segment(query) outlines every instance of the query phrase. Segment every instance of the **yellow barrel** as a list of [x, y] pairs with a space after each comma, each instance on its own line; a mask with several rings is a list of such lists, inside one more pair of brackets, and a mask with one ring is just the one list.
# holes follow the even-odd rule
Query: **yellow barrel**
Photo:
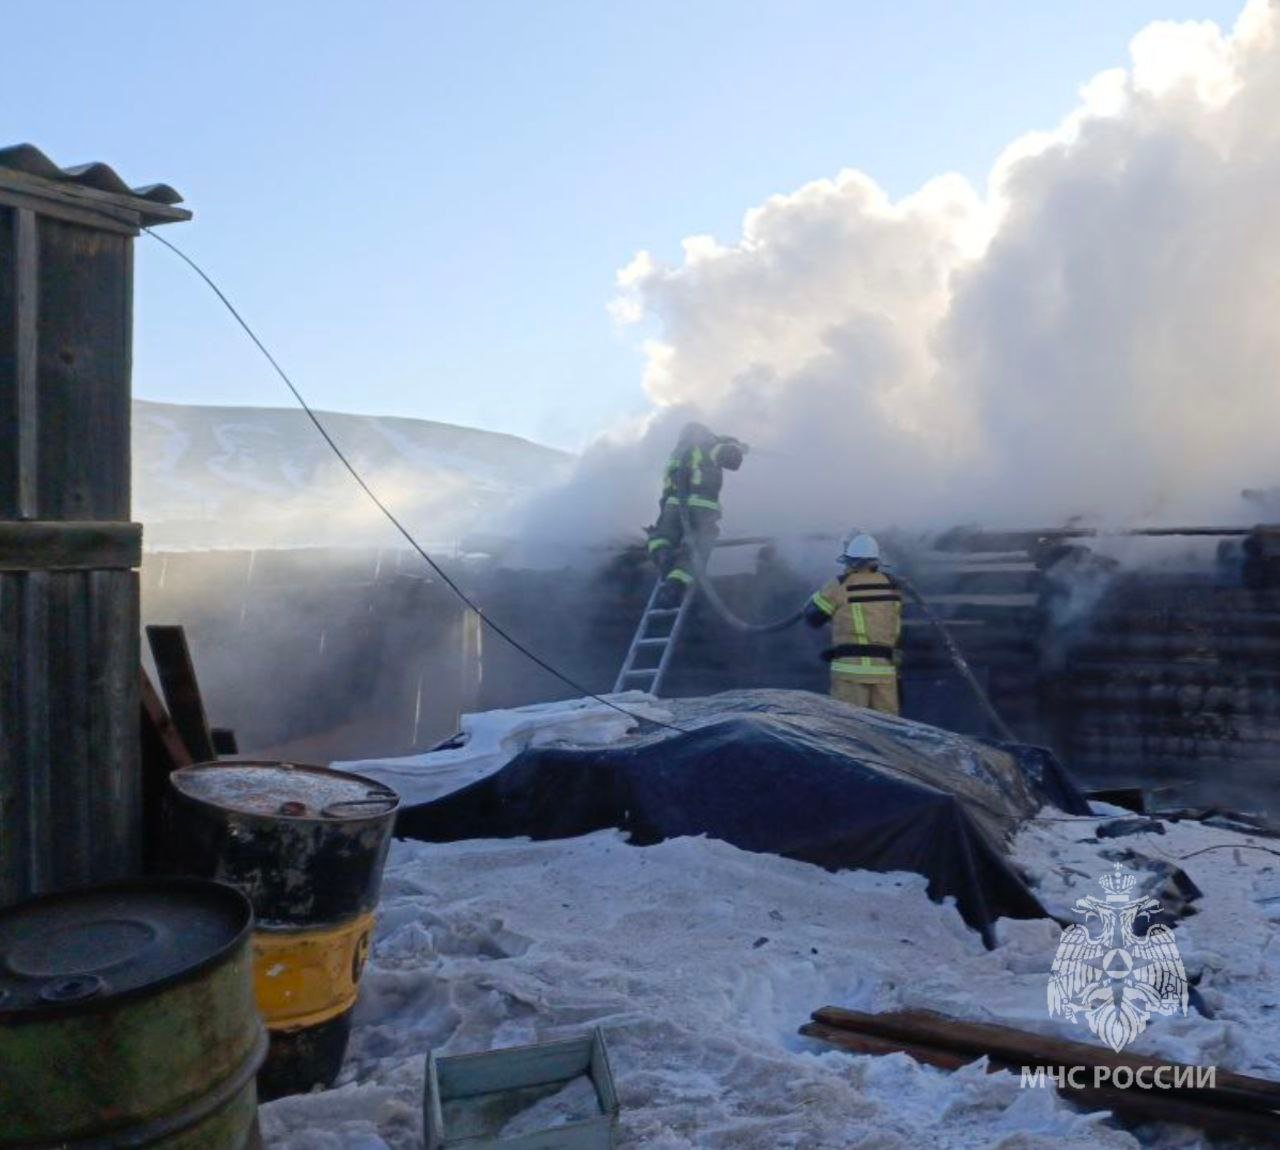
[[258, 1078], [259, 1093], [264, 1100], [331, 1084], [342, 1065], [361, 976], [370, 949], [376, 906], [398, 798], [389, 788], [361, 776], [320, 767], [276, 762], [233, 762], [192, 766], [172, 773], [167, 836], [168, 855], [175, 869], [218, 879], [239, 887], [253, 902], [257, 921], [253, 941], [254, 993], [270, 1034], [270, 1050]]

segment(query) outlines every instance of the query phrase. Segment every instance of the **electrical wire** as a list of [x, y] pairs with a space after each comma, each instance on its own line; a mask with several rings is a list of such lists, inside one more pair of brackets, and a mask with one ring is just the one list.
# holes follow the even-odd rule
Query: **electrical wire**
[[211, 290], [279, 376], [320, 435], [364, 493], [436, 575], [490, 630], [539, 667], [575, 691], [643, 724], [650, 724], [681, 733], [687, 733], [684, 728], [634, 712], [584, 687], [523, 644], [499, 624], [488, 617], [481, 608], [443, 569], [417, 541], [411, 532], [383, 502], [342, 450], [286, 372], [224, 293], [199, 264], [171, 242], [147, 228], [143, 228], [147, 234], [177, 255]]

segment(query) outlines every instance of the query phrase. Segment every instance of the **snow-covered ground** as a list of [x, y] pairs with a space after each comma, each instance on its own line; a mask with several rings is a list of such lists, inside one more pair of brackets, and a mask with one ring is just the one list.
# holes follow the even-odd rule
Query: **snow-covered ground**
[[[707, 1148], [819, 1150], [978, 1147], [1017, 1150], [1197, 1146], [1199, 1135], [1174, 1126], [1143, 1130], [1141, 1139], [1060, 1102], [1051, 1091], [1022, 1089], [1015, 1077], [973, 1067], [951, 1074], [917, 1065], [905, 1056], [853, 1057], [803, 1038], [796, 1031], [817, 1005], [836, 1004], [860, 1008], [927, 1007], [1089, 1039], [1087, 1031], [1051, 1022], [1045, 1012], [1046, 979], [1061, 930], [1051, 921], [1001, 921], [999, 947], [988, 952], [951, 905], [929, 902], [922, 877], [910, 874], [836, 873], [694, 837], [634, 849], [615, 831], [560, 842], [476, 841], [444, 845], [396, 842], [389, 858], [374, 950], [363, 983], [347, 1064], [336, 1089], [270, 1103], [262, 1111], [269, 1146], [292, 1149], [418, 1147], [425, 1054], [473, 1051], [605, 1030], [622, 1105], [619, 1145], [669, 1150]], [[1280, 1078], [1280, 938], [1280, 858], [1259, 849], [1275, 843], [1197, 824], [1166, 824], [1167, 832], [1098, 842], [1092, 820], [1047, 811], [1022, 831], [1013, 849], [1048, 904], [1062, 905], [1098, 890], [1093, 881], [1110, 866], [1103, 852], [1127, 849], [1180, 862], [1204, 895], [1176, 932], [1183, 957], [1214, 1017], [1157, 1018], [1133, 1049]], [[590, 731], [597, 742], [620, 737], [625, 720], [614, 723], [595, 706], [578, 704], [476, 718], [470, 762], [465, 749], [364, 770], [401, 786], [394, 772], [434, 773], [445, 791], [497, 767], [548, 723]]]

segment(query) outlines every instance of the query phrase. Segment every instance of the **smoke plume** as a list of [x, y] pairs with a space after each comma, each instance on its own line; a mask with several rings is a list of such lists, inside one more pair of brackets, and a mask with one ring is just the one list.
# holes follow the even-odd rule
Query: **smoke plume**
[[1239, 491], [1276, 482], [1275, 429], [1280, 423], [1280, 216], [1273, 203], [1280, 180], [1280, 5], [1251, 0], [1229, 34], [1213, 24], [1151, 24], [1131, 42], [1129, 67], [1101, 73], [1083, 87], [1078, 107], [1053, 131], [1027, 135], [1008, 146], [981, 192], [959, 176], [943, 175], [896, 203], [867, 174], [849, 169], [748, 210], [739, 238], [726, 246], [707, 236], [686, 239], [681, 262], [663, 265], [642, 251], [620, 274], [615, 319], [655, 330], [645, 349], [650, 415], [635, 426], [612, 431], [587, 451], [569, 485], [533, 509], [534, 535], [618, 538], [653, 517], [660, 464], [684, 419], [694, 415], [758, 448], [726, 488], [726, 530], [788, 531], [896, 524], [922, 528], [965, 522], [1040, 525], [1076, 518], [1109, 525], [1251, 518]]

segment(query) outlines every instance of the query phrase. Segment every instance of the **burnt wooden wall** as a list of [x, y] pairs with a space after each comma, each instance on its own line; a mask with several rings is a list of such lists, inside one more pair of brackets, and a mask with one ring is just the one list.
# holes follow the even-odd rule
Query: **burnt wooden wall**
[[142, 528], [130, 522], [130, 405], [133, 239], [144, 216], [128, 210], [129, 197], [84, 192], [58, 183], [0, 171], [0, 906], [29, 895], [137, 873], [140, 863], [139, 727], [139, 584]]
[[314, 548], [287, 550], [147, 553], [141, 573], [144, 622], [183, 624], [211, 723], [234, 728], [242, 753], [321, 761], [408, 754], [428, 748], [457, 730], [459, 713], [477, 710], [478, 648], [459, 601], [408, 551]]
[[[1280, 807], [1280, 609], [1280, 569], [1259, 570], [1253, 556], [1280, 550], [1280, 532], [1258, 530], [1228, 547], [1217, 564], [1118, 570], [1085, 547], [1004, 538], [915, 555], [901, 566], [947, 624], [998, 709], [1020, 739], [1051, 747], [1091, 785], [1168, 788], [1170, 798]], [[144, 568], [144, 610], [151, 621], [185, 623], [213, 722], [236, 727], [244, 750], [325, 759], [404, 754], [425, 749], [454, 730], [459, 713], [570, 697], [577, 693], [492, 634], [465, 634], [470, 616], [409, 552], [315, 550], [149, 554]], [[450, 568], [488, 615], [589, 691], [609, 691], [652, 584], [653, 571], [639, 548], [592, 569], [516, 570], [490, 564]], [[667, 679], [667, 693], [684, 697], [752, 686], [826, 691], [827, 671], [819, 656], [828, 634], [802, 626], [763, 636], [734, 633], [699, 599]], [[978, 736], [993, 734], [931, 625], [909, 604], [904, 624], [903, 703], [906, 716]], [[820, 579], [789, 568], [765, 550], [748, 570], [716, 579], [722, 597], [745, 619], [774, 619], [805, 599]]]

